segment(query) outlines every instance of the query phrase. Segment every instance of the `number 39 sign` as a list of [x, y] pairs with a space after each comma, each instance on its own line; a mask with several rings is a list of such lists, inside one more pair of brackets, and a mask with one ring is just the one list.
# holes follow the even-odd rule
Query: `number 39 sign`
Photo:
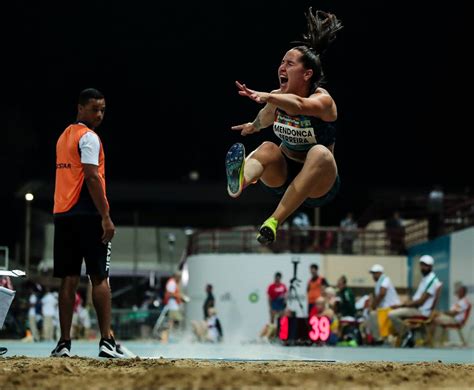
[[320, 317], [312, 316], [309, 321], [312, 329], [309, 332], [309, 338], [314, 342], [318, 341], [326, 342], [330, 335], [330, 323], [328, 317]]
[[[320, 341], [324, 342], [327, 341], [330, 335], [330, 320], [326, 317], [320, 317], [312, 316], [309, 320], [310, 329], [308, 333], [307, 328], [308, 323], [306, 319], [302, 318], [292, 318], [291, 320], [286, 316], [282, 316], [279, 321], [279, 338], [284, 341], [288, 340], [289, 338], [294, 339], [304, 338], [305, 340], [307, 337], [314, 342]], [[298, 326], [297, 320], [305, 321], [301, 323], [302, 327]], [[298, 332], [302, 331], [302, 333]]]

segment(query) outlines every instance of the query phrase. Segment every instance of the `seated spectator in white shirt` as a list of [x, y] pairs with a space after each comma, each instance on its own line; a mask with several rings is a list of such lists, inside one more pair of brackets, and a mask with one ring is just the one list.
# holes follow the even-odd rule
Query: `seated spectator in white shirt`
[[207, 311], [207, 319], [203, 321], [199, 321], [193, 320], [191, 323], [193, 330], [199, 341], [206, 342], [220, 342], [223, 337], [223, 333], [221, 324], [217, 316], [216, 308], [210, 306]]
[[403, 319], [411, 317], [420, 316], [429, 317], [431, 313], [436, 293], [441, 284], [439, 280], [433, 271], [434, 260], [432, 256], [425, 255], [420, 257], [419, 261], [420, 265], [420, 270], [423, 276], [417, 290], [414, 295], [412, 300], [407, 301], [402, 304], [392, 305], [393, 310], [389, 313], [389, 317], [397, 334], [403, 336], [402, 346], [414, 345], [413, 333], [404, 325]]
[[465, 319], [466, 313], [471, 304], [467, 299], [467, 286], [459, 286], [456, 291], [456, 295], [458, 299], [451, 307], [449, 311], [443, 313], [439, 313], [434, 319], [434, 324], [439, 325], [455, 325], [463, 323]]

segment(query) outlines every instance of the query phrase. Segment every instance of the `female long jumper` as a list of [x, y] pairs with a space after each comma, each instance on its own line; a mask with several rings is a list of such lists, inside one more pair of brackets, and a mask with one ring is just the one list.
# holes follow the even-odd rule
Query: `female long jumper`
[[337, 118], [337, 110], [335, 102], [328, 92], [320, 86], [323, 79], [323, 73], [320, 56], [334, 39], [336, 32], [343, 27], [335, 15], [320, 11], [312, 12], [311, 7], [307, 14], [308, 31], [301, 45], [293, 47], [284, 56], [278, 70], [280, 88], [270, 92], [261, 92], [250, 89], [244, 84], [236, 82], [239, 94], [265, 106], [260, 111], [254, 121], [233, 127], [244, 136], [254, 133], [273, 124], [273, 132], [281, 141], [280, 145], [270, 142], [264, 142], [246, 157], [244, 145], [240, 143], [233, 144], [226, 156], [227, 187], [230, 197], [238, 197], [247, 186], [259, 181], [272, 192], [281, 197], [279, 204], [273, 213], [260, 227], [257, 239], [261, 244], [269, 244], [275, 240], [278, 227], [300, 206], [317, 207], [323, 206], [333, 199], [339, 190], [340, 182], [334, 157], [335, 133], [335, 122]]

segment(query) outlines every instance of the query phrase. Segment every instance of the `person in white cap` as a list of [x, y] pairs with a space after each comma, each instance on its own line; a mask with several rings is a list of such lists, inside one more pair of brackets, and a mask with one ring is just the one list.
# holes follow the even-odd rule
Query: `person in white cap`
[[389, 317], [398, 335], [404, 337], [401, 346], [414, 346], [414, 336], [412, 332], [405, 327], [403, 320], [405, 318], [419, 316], [429, 317], [431, 313], [434, 299], [437, 291], [441, 284], [433, 270], [434, 260], [432, 256], [428, 255], [422, 255], [419, 260], [422, 278], [418, 287], [412, 299], [400, 305], [392, 305], [393, 310], [389, 313]]
[[382, 341], [380, 335], [378, 321], [377, 309], [382, 308], [386, 308], [400, 304], [400, 300], [393, 284], [388, 276], [384, 274], [384, 270], [383, 266], [379, 264], [375, 264], [369, 270], [376, 284], [374, 290], [374, 298], [372, 302], [371, 309], [366, 325], [367, 329], [372, 336], [376, 344]]

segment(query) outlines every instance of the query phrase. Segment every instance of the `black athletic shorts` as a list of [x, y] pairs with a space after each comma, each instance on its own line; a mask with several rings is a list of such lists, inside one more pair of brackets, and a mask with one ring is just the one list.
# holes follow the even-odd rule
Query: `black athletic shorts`
[[85, 260], [87, 274], [104, 278], [108, 277], [109, 273], [111, 250], [111, 243], [103, 244], [101, 240], [103, 233], [101, 221], [101, 217], [96, 215], [74, 215], [70, 216], [55, 216], [54, 222], [55, 226], [54, 235], [54, 277], [79, 276], [81, 272], [82, 261]]
[[[282, 198], [288, 187], [301, 170], [303, 166], [303, 163], [300, 163], [289, 158], [283, 153], [282, 153], [287, 165], [287, 180], [282, 186], [278, 187], [269, 187], [260, 180], [261, 185], [269, 192], [275, 195], [280, 198]], [[335, 182], [330, 190], [324, 195], [318, 198], [308, 198], [304, 201], [302, 205], [308, 208], [318, 208], [323, 206], [332, 201], [335, 197], [339, 191], [341, 183], [339, 175], [337, 174]]]

